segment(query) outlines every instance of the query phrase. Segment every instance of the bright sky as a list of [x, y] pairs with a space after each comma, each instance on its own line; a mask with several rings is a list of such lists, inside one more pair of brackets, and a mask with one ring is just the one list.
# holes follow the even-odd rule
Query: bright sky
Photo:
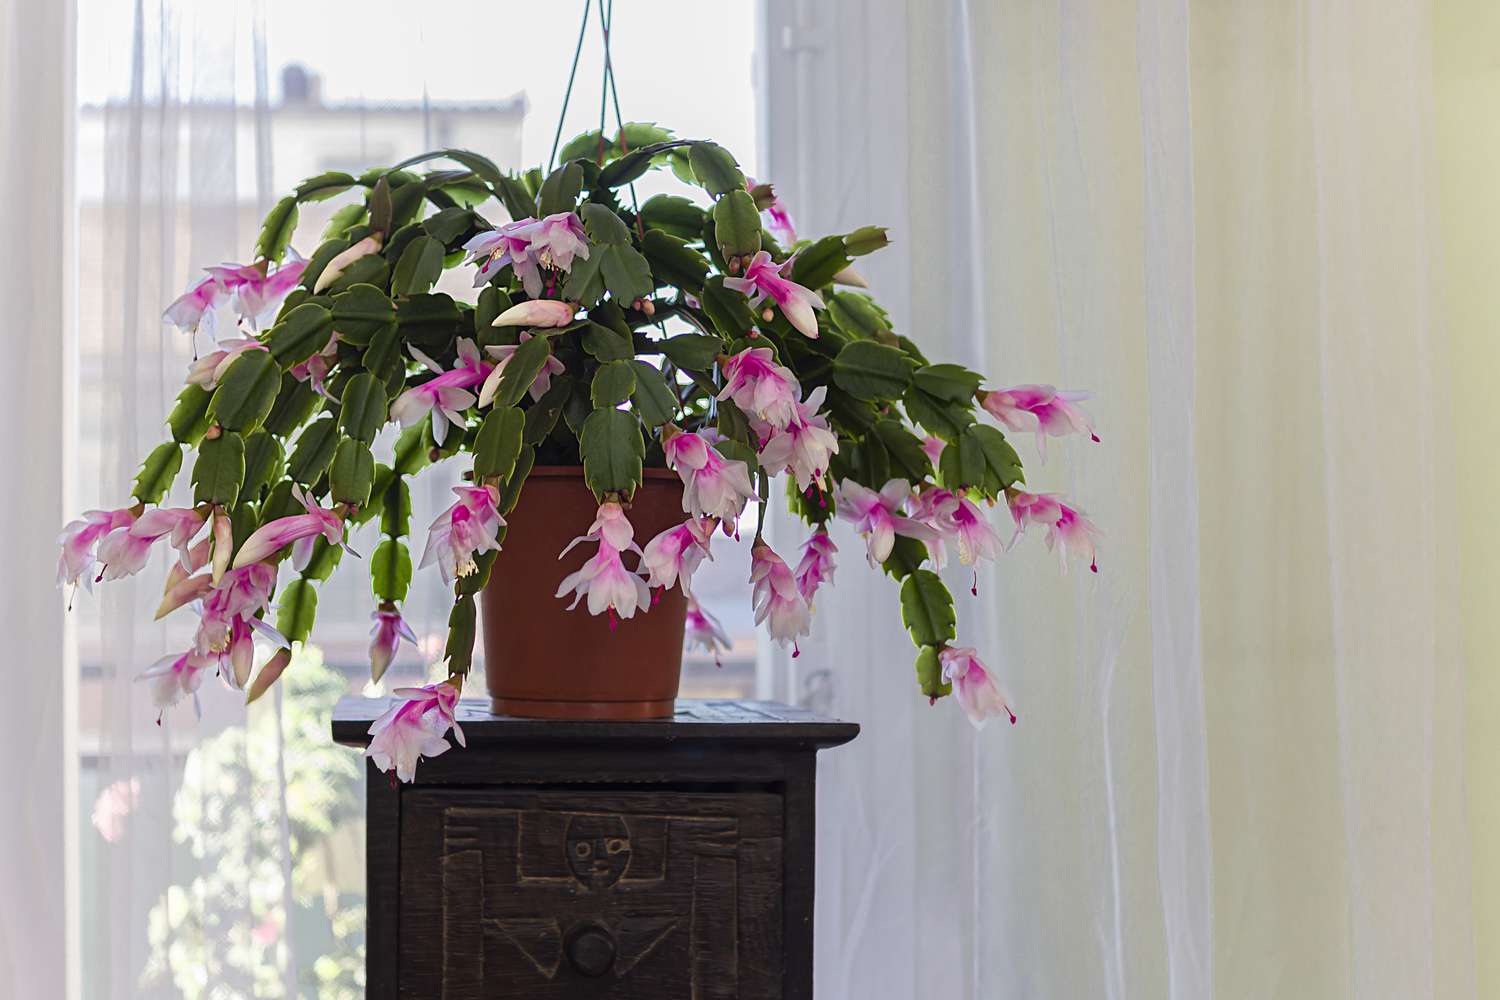
[[[530, 3], [435, 0], [263, 0], [266, 62], [273, 102], [279, 98], [281, 69], [296, 62], [322, 75], [325, 101], [418, 101], [425, 92], [433, 100], [497, 100], [525, 91], [531, 105], [523, 136], [526, 161], [544, 160], [550, 147], [583, 10], [583, 0]], [[620, 0], [614, 3], [611, 47], [622, 111], [627, 120], [658, 121], [685, 136], [715, 139], [734, 152], [748, 170], [756, 165], [754, 67], [756, 2], [709, 0]], [[254, 98], [254, 29], [251, 4], [143, 0], [148, 52], [156, 54], [163, 26], [176, 62], [166, 70], [180, 95], [224, 96], [231, 87], [242, 103]], [[119, 0], [79, 0], [79, 100], [92, 104], [129, 91], [133, 4]], [[602, 56], [597, 1], [590, 10], [590, 24], [563, 139], [598, 124]], [[159, 66], [149, 65], [146, 72], [148, 89]]]

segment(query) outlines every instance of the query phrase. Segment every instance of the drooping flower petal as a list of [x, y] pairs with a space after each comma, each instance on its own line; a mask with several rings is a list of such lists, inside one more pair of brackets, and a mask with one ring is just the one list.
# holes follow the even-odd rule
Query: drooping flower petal
[[793, 327], [809, 338], [816, 339], [819, 335], [814, 309], [826, 308], [819, 294], [785, 277], [782, 272], [790, 272], [794, 258], [790, 258], [779, 265], [773, 262], [768, 251], [762, 250], [755, 254], [742, 277], [724, 278], [724, 286], [751, 296], [752, 307], [768, 298], [776, 303]]
[[365, 752], [379, 770], [386, 773], [394, 768], [399, 781], [412, 782], [419, 759], [436, 757], [452, 747], [444, 736], [451, 729], [459, 745], [464, 745], [463, 733], [456, 719], [458, 690], [446, 682], [417, 688], [399, 688], [393, 694], [403, 700], [376, 719], [369, 729], [372, 739]]
[[115, 510], [91, 510], [84, 513], [81, 518], [68, 523], [58, 537], [61, 552], [59, 558], [57, 580], [58, 586], [76, 585], [81, 583], [90, 590], [95, 576], [96, 552], [101, 541], [117, 529], [129, 528], [137, 517], [131, 508], [122, 508]]
[[493, 486], [459, 486], [452, 490], [459, 499], [432, 522], [419, 569], [436, 562], [445, 584], [478, 571], [477, 557], [486, 552], [499, 550], [498, 529], [506, 523], [498, 511], [499, 491]]
[[1058, 551], [1063, 573], [1067, 571], [1068, 556], [1073, 555], [1088, 559], [1092, 572], [1098, 572], [1095, 539], [1101, 534], [1096, 526], [1079, 510], [1063, 502], [1058, 494], [1032, 494], [1017, 490], [1008, 492], [1007, 500], [1015, 524], [1012, 545], [1029, 523], [1046, 527], [1045, 543], [1049, 550]]
[[1096, 443], [1099, 439], [1093, 430], [1092, 421], [1082, 409], [1075, 405], [1077, 401], [1088, 398], [1088, 392], [1060, 391], [1049, 385], [1028, 384], [978, 394], [981, 406], [1009, 429], [1016, 431], [1034, 431], [1039, 452], [1045, 461], [1046, 436], [1056, 437], [1074, 433], [1086, 434]]
[[955, 697], [975, 728], [982, 728], [989, 718], [1005, 714], [1014, 726], [1017, 719], [1004, 696], [972, 647], [946, 647], [938, 653], [944, 679], [952, 684]]
[[683, 510], [697, 517], [713, 517], [731, 525], [736, 522], [748, 501], [757, 498], [745, 461], [725, 459], [700, 433], [680, 432], [665, 436], [663, 447], [668, 467], [676, 471], [684, 484]]
[[687, 596], [687, 609], [685, 623], [685, 648], [690, 649], [698, 648], [712, 655], [717, 665], [721, 665], [720, 653], [731, 648], [731, 641], [719, 620], [702, 608], [696, 598], [689, 592]]
[[372, 639], [369, 650], [371, 662], [371, 681], [378, 683], [392, 661], [402, 638], [416, 646], [418, 639], [396, 608], [383, 606], [372, 613], [371, 618], [374, 623], [371, 632]]
[[633, 540], [633, 528], [619, 503], [607, 500], [599, 508], [588, 533], [574, 539], [559, 555], [559, 560], [580, 543], [594, 541], [598, 546], [597, 552], [578, 570], [568, 575], [561, 581], [555, 596], [561, 598], [571, 593], [574, 598], [570, 611], [586, 598], [589, 614], [598, 615], [607, 611], [613, 616], [624, 619], [632, 618], [637, 610], [649, 609], [650, 595], [647, 583], [638, 573], [626, 569], [621, 558], [625, 551], [642, 552]]
[[670, 589], [681, 579], [684, 589], [690, 587], [692, 574], [705, 556], [712, 558], [709, 547], [717, 522], [713, 517], [691, 517], [681, 524], [660, 533], [644, 547], [641, 562], [642, 568], [648, 571], [648, 587]]
[[838, 439], [829, 427], [827, 418], [818, 412], [827, 389], [820, 386], [812, 392], [804, 402], [796, 404], [793, 417], [782, 428], [768, 428], [771, 432], [759, 449], [760, 464], [770, 475], [788, 471], [792, 473], [800, 489], [805, 490], [822, 479], [833, 455], [839, 451]]
[[802, 555], [794, 574], [799, 591], [811, 607], [815, 594], [822, 584], [830, 581], [836, 569], [834, 558], [838, 549], [826, 531], [818, 530], [803, 545]]
[[797, 656], [796, 638], [809, 634], [811, 618], [810, 608], [791, 571], [783, 560], [765, 542], [758, 542], [752, 549], [752, 567], [750, 580], [753, 585], [752, 599], [754, 604], [756, 625], [766, 622], [771, 639], [783, 644], [792, 643]]
[[773, 352], [768, 348], [747, 348], [724, 362], [726, 382], [717, 399], [732, 399], [741, 410], [766, 422], [773, 428], [782, 428], [797, 416], [797, 407], [801, 398], [801, 389], [796, 377], [789, 369], [774, 362]]
[[321, 535], [333, 546], [343, 541], [344, 519], [337, 511], [320, 507], [312, 496], [295, 486], [293, 491], [308, 513], [282, 517], [263, 525], [247, 538], [236, 554], [233, 565], [238, 568], [263, 561], [284, 547], [299, 541]]
[[838, 516], [851, 522], [866, 540], [868, 561], [872, 567], [877, 566], [891, 555], [896, 534], [907, 535], [928, 542], [935, 536], [932, 529], [900, 513], [911, 489], [907, 480], [892, 478], [877, 492], [845, 478], [836, 491], [836, 505]]

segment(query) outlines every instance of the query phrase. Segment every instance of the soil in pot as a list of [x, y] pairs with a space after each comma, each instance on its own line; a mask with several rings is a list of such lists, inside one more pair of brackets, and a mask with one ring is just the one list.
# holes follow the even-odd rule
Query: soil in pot
[[[555, 597], [560, 581], [594, 555], [597, 546], [582, 542], [559, 561], [558, 554], [571, 540], [589, 529], [599, 505], [576, 467], [540, 467], [532, 470], [514, 510], [507, 517], [509, 528], [481, 600], [486, 673], [494, 713], [537, 718], [622, 720], [671, 717], [680, 679], [686, 600], [681, 588], [653, 592], [656, 604], [611, 628], [609, 615], [590, 616], [583, 602], [570, 613], [571, 596]], [[649, 468], [627, 511], [639, 546], [683, 520], [681, 482], [673, 472]]]

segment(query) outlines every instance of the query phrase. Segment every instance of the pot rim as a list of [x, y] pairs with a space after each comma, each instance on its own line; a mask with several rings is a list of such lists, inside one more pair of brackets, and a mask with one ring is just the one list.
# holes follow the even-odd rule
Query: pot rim
[[[574, 466], [535, 466], [528, 472], [528, 478], [535, 476], [540, 476], [544, 478], [583, 478], [583, 469], [582, 465]], [[675, 482], [679, 480], [678, 474], [670, 469], [649, 467], [643, 469], [643, 478], [647, 480], [669, 480]]]

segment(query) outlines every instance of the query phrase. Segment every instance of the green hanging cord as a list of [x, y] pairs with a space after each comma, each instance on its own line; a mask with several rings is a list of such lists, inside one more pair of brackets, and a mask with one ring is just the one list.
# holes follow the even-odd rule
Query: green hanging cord
[[[554, 137], [554, 141], [548, 160], [547, 173], [551, 172], [559, 144], [579, 62], [584, 38], [589, 21], [589, 14], [592, 0], [585, 0], [585, 4], [574, 54], [563, 101]], [[601, 12], [604, 1], [601, 0]]]
[[[619, 102], [616, 79], [613, 69], [610, 45], [612, 18], [613, 0], [602, 0], [599, 10], [600, 22], [604, 40], [605, 84], [612, 100], [617, 126], [621, 133], [622, 147], [621, 154], [630, 152], [624, 140], [623, 129], [624, 124]], [[632, 208], [636, 215], [636, 223], [638, 234], [644, 239], [644, 232], [639, 216], [639, 207], [634, 182], [628, 184], [631, 200]], [[602, 149], [605, 115], [601, 107], [600, 126]], [[659, 321], [657, 325], [665, 332], [664, 324]]]

